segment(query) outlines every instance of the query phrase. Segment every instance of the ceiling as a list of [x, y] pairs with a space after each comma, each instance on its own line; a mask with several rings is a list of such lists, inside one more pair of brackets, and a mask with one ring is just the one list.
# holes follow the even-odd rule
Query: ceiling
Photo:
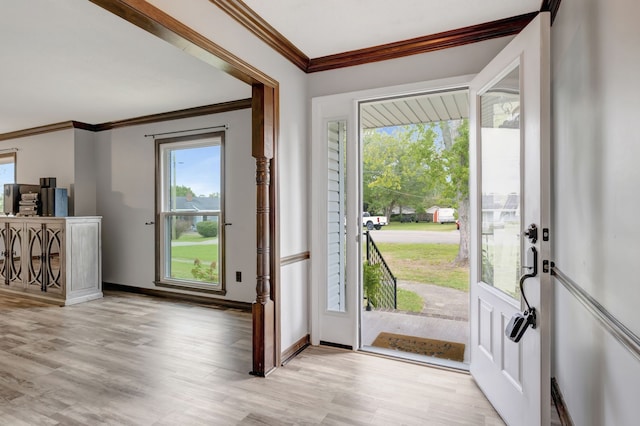
[[342, 0], [303, 1], [299, 0], [243, 0], [247, 5], [310, 58], [315, 58], [400, 41], [520, 15], [540, 10], [542, 1], [538, 0]]
[[[0, 134], [45, 125], [72, 120], [97, 124], [251, 97], [251, 87], [151, 35], [88, 1], [72, 0], [34, 0], [18, 1], [0, 0], [0, 100]], [[288, 0], [243, 0], [294, 45], [310, 58], [374, 46], [509, 17], [539, 10], [541, 0], [449, 0], [445, 2], [433, 0], [334, 0], [312, 1]]]
[[469, 117], [469, 105], [468, 90], [462, 89], [444, 92], [431, 93], [386, 100], [380, 100], [361, 104], [360, 119], [362, 127], [367, 129], [401, 125], [435, 122]]
[[88, 1], [70, 0], [34, 0], [18, 1], [0, 0], [0, 55], [2, 62], [0, 69], [0, 133], [8, 132], [72, 120], [93, 124], [97, 124], [252, 97], [250, 86], [214, 68]]

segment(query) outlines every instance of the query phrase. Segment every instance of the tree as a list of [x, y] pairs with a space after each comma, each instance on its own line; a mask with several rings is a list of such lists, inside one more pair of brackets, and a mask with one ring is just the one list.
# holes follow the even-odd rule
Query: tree
[[[441, 152], [441, 160], [437, 163], [441, 167], [437, 169], [442, 190], [442, 195], [451, 201], [451, 205], [457, 209], [460, 228], [460, 242], [458, 254], [454, 262], [458, 264], [467, 264], [469, 256], [469, 141], [469, 132], [468, 119], [456, 121], [440, 122], [439, 124], [442, 131], [445, 148]], [[448, 148], [446, 133], [450, 139], [451, 143]]]
[[450, 120], [436, 123], [399, 126], [391, 133], [378, 130], [365, 131], [363, 142], [363, 200], [369, 211], [381, 212], [390, 217], [393, 207], [412, 207], [419, 210], [434, 204], [450, 206], [457, 209], [460, 226], [460, 244], [455, 264], [468, 264], [469, 248], [469, 134], [468, 120]]
[[177, 185], [175, 188], [175, 195], [178, 196], [182, 196], [186, 197], [189, 194], [194, 195], [194, 191], [189, 187], [182, 185]]
[[423, 208], [423, 201], [429, 189], [428, 167], [417, 153], [415, 149], [418, 137], [422, 138], [422, 144], [432, 143], [436, 133], [429, 129], [421, 129], [417, 130], [417, 126], [399, 126], [391, 133], [378, 130], [365, 131], [363, 149], [363, 201], [369, 211], [376, 212], [382, 212], [389, 217], [394, 207], [411, 207], [419, 210]]

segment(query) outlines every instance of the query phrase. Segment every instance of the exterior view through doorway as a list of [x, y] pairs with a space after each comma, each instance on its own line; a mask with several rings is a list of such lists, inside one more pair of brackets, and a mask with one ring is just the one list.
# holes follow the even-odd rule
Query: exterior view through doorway
[[[362, 301], [360, 328], [360, 347], [364, 350], [392, 356], [467, 370], [469, 361], [469, 228], [468, 224], [469, 200], [468, 182], [469, 164], [469, 99], [465, 88], [359, 102], [361, 193], [363, 221], [361, 241]], [[364, 225], [365, 216], [384, 224], [369, 230]]]

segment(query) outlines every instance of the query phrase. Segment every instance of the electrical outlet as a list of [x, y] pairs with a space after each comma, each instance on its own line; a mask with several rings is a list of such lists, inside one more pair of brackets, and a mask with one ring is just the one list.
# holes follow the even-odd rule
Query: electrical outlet
[[236, 282], [242, 282], [242, 275], [241, 271], [236, 271]]

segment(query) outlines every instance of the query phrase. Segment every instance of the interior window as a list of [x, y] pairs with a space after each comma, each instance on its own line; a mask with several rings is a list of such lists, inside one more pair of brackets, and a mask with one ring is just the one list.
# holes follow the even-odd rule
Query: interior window
[[[16, 182], [16, 155], [14, 151], [10, 153], [4, 153], [0, 154], [0, 188], [4, 188], [4, 184], [11, 184]], [[0, 197], [0, 212], [4, 212], [4, 197]]]
[[224, 132], [217, 132], [169, 139], [157, 140], [157, 173], [159, 177], [157, 187], [157, 206], [159, 249], [157, 279], [159, 285], [171, 285], [184, 286], [206, 290], [224, 291], [223, 218], [223, 150]]

